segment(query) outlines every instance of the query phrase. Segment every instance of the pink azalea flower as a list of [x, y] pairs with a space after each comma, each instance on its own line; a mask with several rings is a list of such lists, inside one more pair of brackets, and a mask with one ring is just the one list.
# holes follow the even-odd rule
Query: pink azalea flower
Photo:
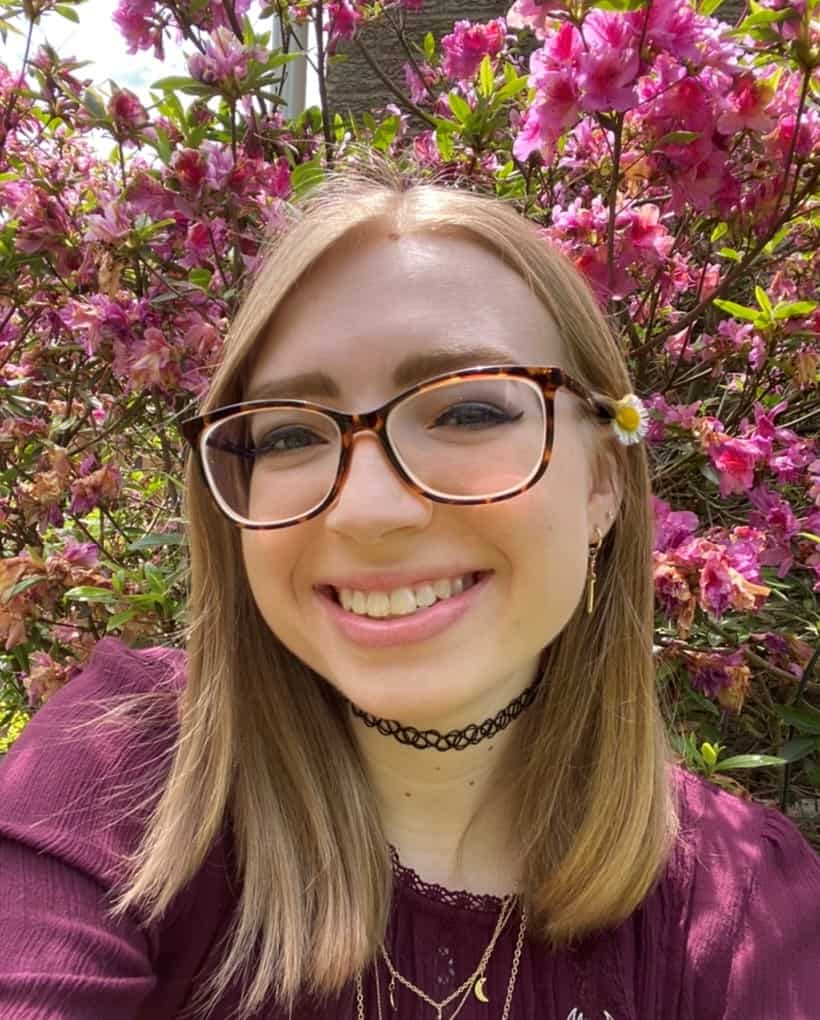
[[682, 541], [696, 531], [700, 523], [696, 514], [690, 511], [671, 511], [669, 504], [653, 495], [655, 535], [654, 542], [654, 547], [656, 551], [666, 552], [680, 545]]
[[736, 493], [748, 492], [754, 484], [755, 469], [762, 456], [756, 444], [749, 440], [733, 437], [725, 437], [724, 439], [710, 445], [708, 453], [720, 477], [720, 492], [723, 497]]
[[759, 559], [763, 565], [776, 567], [778, 577], [783, 578], [794, 565], [794, 557], [790, 542], [800, 529], [800, 524], [790, 504], [787, 500], [761, 485], [751, 490], [749, 494], [750, 503], [757, 509], [749, 515], [750, 526], [759, 528], [766, 536], [766, 548]]
[[455, 22], [453, 32], [443, 37], [440, 44], [443, 52], [442, 69], [447, 77], [457, 81], [472, 81], [485, 55], [495, 56], [502, 50], [505, 39], [505, 23], [503, 18], [498, 18], [483, 24], [462, 20]]
[[686, 637], [692, 625], [696, 604], [695, 598], [685, 572], [663, 553], [655, 551], [654, 556], [654, 585], [655, 595], [667, 620], [675, 621], [680, 635]]
[[506, 17], [507, 25], [512, 29], [516, 30], [529, 27], [538, 39], [542, 39], [546, 36], [548, 22], [552, 21], [555, 11], [566, 11], [566, 0], [516, 0], [508, 12]]
[[85, 241], [99, 241], [111, 244], [121, 241], [130, 233], [132, 226], [131, 220], [126, 210], [121, 202], [115, 200], [103, 204], [102, 212], [89, 215], [87, 221], [89, 225], [85, 235]]
[[186, 148], [176, 150], [171, 160], [171, 167], [182, 185], [193, 192], [198, 192], [206, 178], [208, 170], [207, 162], [204, 153], [199, 150]]
[[67, 562], [75, 566], [88, 567], [94, 567], [99, 561], [99, 547], [93, 542], [78, 543], [74, 538], [69, 538], [64, 549], [62, 550], [61, 555]]
[[362, 19], [362, 14], [355, 0], [331, 0], [325, 6], [326, 19], [325, 28], [328, 33], [328, 51], [331, 55], [335, 53], [339, 41], [352, 39]]
[[112, 118], [115, 136], [125, 139], [135, 139], [148, 124], [148, 114], [138, 97], [128, 89], [119, 89], [112, 96], [107, 107], [107, 113]]
[[658, 264], [668, 255], [675, 240], [665, 226], [660, 223], [661, 212], [658, 206], [647, 202], [634, 210], [628, 210], [625, 215], [628, 220], [625, 254], [632, 255], [649, 264]]
[[[646, 31], [646, 42], [657, 50], [669, 52], [681, 61], [699, 62], [701, 54], [697, 44], [699, 39], [699, 20], [689, 0], [665, 0], [650, 6]], [[647, 14], [643, 9], [635, 12], [635, 20], [640, 23], [636, 30], [640, 31]]]
[[188, 68], [192, 77], [206, 84], [227, 83], [237, 83], [247, 76], [249, 64], [253, 61], [262, 62], [266, 59], [266, 51], [260, 47], [246, 47], [229, 28], [220, 26], [214, 31], [203, 52], [197, 52], [188, 58]]
[[154, 327], [148, 327], [145, 331], [143, 339], [134, 345], [135, 357], [130, 366], [129, 379], [129, 390], [147, 389], [156, 390], [175, 387], [178, 377], [178, 368], [173, 351], [162, 332]]
[[128, 52], [133, 54], [140, 50], [146, 50], [154, 46], [154, 56], [160, 60], [164, 59], [161, 24], [156, 17], [155, 0], [120, 0], [113, 14], [113, 20], [128, 44]]
[[87, 476], [76, 480], [71, 486], [71, 497], [70, 512], [77, 516], [84, 515], [102, 502], [111, 503], [119, 496], [122, 486], [122, 480], [117, 464], [109, 463]]
[[581, 103], [583, 109], [592, 112], [612, 110], [624, 111], [635, 105], [637, 98], [634, 86], [637, 79], [640, 63], [637, 46], [638, 40], [631, 22], [620, 14], [593, 9], [583, 23], [584, 39], [587, 47], [579, 56], [579, 71], [578, 80], [583, 92]]
[[774, 119], [764, 111], [772, 99], [772, 88], [757, 80], [750, 74], [745, 74], [738, 77], [734, 91], [727, 97], [725, 111], [717, 118], [717, 130], [724, 135], [733, 135], [745, 130], [750, 130], [765, 134], [774, 127]]

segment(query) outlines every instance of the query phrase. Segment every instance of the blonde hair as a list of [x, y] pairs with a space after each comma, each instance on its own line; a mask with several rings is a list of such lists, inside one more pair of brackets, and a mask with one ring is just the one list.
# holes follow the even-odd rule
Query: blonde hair
[[[195, 873], [229, 818], [242, 890], [221, 964], [199, 993], [197, 1005], [213, 1006], [232, 980], [243, 980], [242, 1018], [273, 994], [280, 1005], [292, 1008], [300, 994], [335, 995], [371, 958], [387, 927], [393, 879], [391, 860], [372, 793], [341, 705], [327, 683], [285, 648], [260, 616], [243, 572], [238, 530], [221, 515], [206, 489], [194, 458], [189, 458], [184, 481], [190, 568], [187, 681], [170, 769], [114, 911], [118, 914], [137, 905], [148, 921], [156, 920]], [[581, 606], [547, 651], [545, 671], [563, 682], [541, 684], [536, 701], [517, 721], [518, 735], [498, 764], [496, 789], [518, 797], [513, 836], [522, 856], [521, 895], [531, 914], [530, 936], [557, 948], [624, 920], [641, 904], [661, 874], [677, 832], [677, 812], [669, 768], [673, 759], [657, 697], [652, 652], [653, 618], [650, 485], [645, 449], [612, 444], [623, 492], [620, 511], [600, 550], [595, 612], [589, 617]], [[617, 399], [632, 389], [624, 358], [586, 284], [568, 260], [544, 243], [535, 226], [502, 200], [412, 179], [382, 160], [376, 169], [337, 170], [291, 211], [289, 227], [269, 246], [235, 320], [202, 411], [242, 399], [242, 380], [258, 343], [281, 302], [315, 263], [355, 230], [379, 227], [399, 234], [453, 231], [489, 248], [523, 277], [554, 318], [567, 352], [566, 370], [597, 393]]]

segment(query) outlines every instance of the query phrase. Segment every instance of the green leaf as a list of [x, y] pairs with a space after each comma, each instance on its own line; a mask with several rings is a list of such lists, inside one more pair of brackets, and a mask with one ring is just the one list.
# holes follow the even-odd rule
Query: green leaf
[[103, 588], [91, 586], [79, 586], [70, 589], [64, 593], [66, 598], [78, 601], [95, 602], [110, 602], [114, 600], [115, 596], [111, 590]]
[[778, 320], [809, 315], [817, 308], [817, 303], [809, 301], [797, 301], [799, 302], [779, 303], [774, 309], [774, 318]]
[[165, 131], [160, 127], [156, 127], [155, 130], [156, 137], [155, 146], [158, 154], [162, 162], [166, 165], [170, 164], [171, 156], [171, 150], [169, 137]]
[[658, 145], [669, 144], [687, 144], [701, 137], [701, 133], [699, 132], [684, 130], [677, 130], [664, 135], [659, 141]]
[[759, 310], [741, 305], [734, 302], [720, 299], [715, 299], [713, 303], [715, 306], [733, 316], [747, 321], [756, 321], [759, 316]]
[[45, 576], [30, 576], [19, 581], [13, 585], [5, 592], [0, 600], [0, 604], [6, 604], [14, 597], [22, 593], [32, 587], [46, 580]]
[[505, 84], [500, 88], [496, 94], [496, 100], [500, 103], [512, 98], [528, 87], [528, 75], [516, 76], [507, 80]]
[[375, 148], [381, 151], [387, 151], [395, 138], [399, 127], [400, 122], [398, 117], [394, 115], [385, 119], [378, 127], [373, 137], [372, 143]]
[[800, 18], [797, 12], [787, 8], [782, 10], [761, 10], [748, 16], [740, 25], [738, 31], [742, 33], [748, 32], [756, 28], [764, 27], [779, 22], [796, 18]]
[[435, 138], [436, 144], [439, 154], [444, 161], [449, 163], [453, 158], [455, 149], [452, 130], [445, 130], [441, 128], [437, 128], [435, 132]]
[[820, 711], [809, 705], [788, 706], [776, 705], [775, 710], [777, 715], [786, 723], [799, 729], [802, 733], [820, 736]]
[[647, 0], [599, 0], [591, 6], [593, 6], [599, 9], [623, 12], [638, 10], [646, 6]]
[[[181, 532], [170, 532], [166, 533], [150, 533], [141, 537], [129, 545], [126, 551], [136, 551], [144, 549], [168, 546], [172, 545], [176, 546], [183, 545], [185, 540], [185, 535]], [[204, 269], [193, 269], [189, 275], [189, 280], [193, 273], [206, 273], [210, 279], [211, 275], [209, 271]]]
[[767, 255], [773, 254], [776, 249], [780, 244], [789, 234], [794, 224], [789, 223], [778, 230], [766, 244], [763, 249], [763, 253]]
[[773, 307], [767, 294], [763, 288], [758, 285], [755, 288], [755, 296], [759, 306], [769, 320], [773, 319]]
[[741, 755], [728, 758], [720, 762], [716, 765], [715, 770], [720, 772], [738, 769], [747, 769], [787, 764], [784, 758], [766, 755], [752, 754], [750, 755]]
[[71, 6], [64, 4], [55, 4], [53, 9], [64, 18], [78, 24], [80, 23], [79, 15], [77, 13]]
[[714, 243], [728, 233], [728, 223], [722, 222], [715, 226], [710, 236], [710, 241]]
[[195, 79], [185, 76], [170, 76], [161, 79], [152, 84], [149, 88], [170, 91], [179, 89], [184, 91], [187, 87], [198, 86], [202, 84]]
[[494, 74], [491, 60], [489, 54], [485, 54], [481, 62], [479, 70], [479, 85], [478, 92], [481, 97], [488, 98], [492, 95], [494, 84]]
[[124, 624], [130, 621], [136, 614], [137, 611], [134, 607], [112, 615], [106, 621], [106, 633], [119, 628]]
[[99, 97], [88, 88], [83, 92], [82, 101], [83, 106], [96, 118], [100, 120], [106, 120], [107, 118], [105, 107]]
[[432, 32], [427, 32], [424, 39], [424, 53], [428, 62], [432, 62], [435, 54], [435, 48], [436, 46], [435, 37]]
[[726, 258], [739, 263], [742, 259], [742, 254], [733, 248], [725, 247], [717, 250], [717, 255]]
[[467, 101], [456, 92], [451, 92], [448, 97], [450, 107], [458, 122], [463, 125], [469, 118], [472, 113], [472, 111]]
[[820, 738], [813, 736], [801, 736], [790, 741], [780, 748], [778, 753], [787, 763], [797, 761], [805, 757], [815, 751], [820, 751]]
[[719, 9], [726, 0], [701, 0], [697, 7], [697, 13], [704, 16], [709, 16]]
[[315, 185], [324, 179], [325, 173], [318, 161], [316, 159], [300, 164], [294, 168], [291, 174], [291, 182], [294, 198], [298, 197]]

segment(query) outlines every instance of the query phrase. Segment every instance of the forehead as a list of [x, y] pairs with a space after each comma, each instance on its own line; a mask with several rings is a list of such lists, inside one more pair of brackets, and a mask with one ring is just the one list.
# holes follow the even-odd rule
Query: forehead
[[[273, 395], [313, 398], [339, 399], [352, 409], [366, 409], [424, 378], [452, 369], [485, 363], [563, 364], [562, 345], [555, 322], [521, 276], [478, 243], [463, 237], [417, 234], [392, 237], [383, 235], [348, 240], [330, 251], [309, 271], [277, 310], [251, 361], [246, 396]], [[294, 377], [319, 373], [333, 380], [335, 393], [309, 388]]]

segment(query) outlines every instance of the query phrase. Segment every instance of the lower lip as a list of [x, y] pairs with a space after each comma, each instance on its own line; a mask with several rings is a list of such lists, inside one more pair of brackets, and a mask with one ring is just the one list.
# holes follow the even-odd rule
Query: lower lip
[[358, 645], [371, 648], [387, 648], [429, 639], [440, 633], [460, 619], [474, 606], [486, 588], [492, 576], [492, 571], [480, 575], [472, 586], [461, 593], [437, 602], [433, 606], [419, 610], [407, 616], [377, 619], [355, 614], [342, 608], [327, 589], [315, 589], [318, 598], [333, 622], [347, 639]]

